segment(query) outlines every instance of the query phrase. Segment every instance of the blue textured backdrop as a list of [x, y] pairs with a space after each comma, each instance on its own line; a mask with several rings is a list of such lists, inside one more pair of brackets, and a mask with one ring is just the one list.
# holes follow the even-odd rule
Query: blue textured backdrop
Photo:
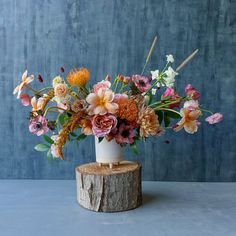
[[[169, 53], [175, 54], [176, 64], [180, 62], [197, 47], [200, 51], [198, 55], [177, 77], [179, 88], [187, 83], [191, 83], [202, 92], [201, 102], [216, 111], [220, 111], [225, 114], [225, 121], [217, 126], [209, 126], [203, 122], [198, 133], [194, 136], [182, 132], [175, 134], [169, 133], [158, 140], [153, 139], [140, 146], [141, 154], [136, 158], [127, 150], [127, 159], [140, 159], [143, 165], [143, 178], [147, 180], [208, 181], [236, 181], [236, 150], [235, 146], [236, 136], [235, 116], [236, 110], [235, 88], [236, 84], [236, 1], [230, 0], [158, 0], [132, 0], [126, 1], [98, 0], [0, 0], [0, 93], [1, 97], [0, 146], [0, 178], [16, 178], [69, 179], [74, 177], [74, 169], [76, 165], [94, 160], [93, 138], [90, 138], [78, 145], [69, 145], [65, 151], [66, 161], [58, 161], [48, 162], [44, 154], [34, 151], [33, 147], [40, 140], [28, 132], [27, 121], [28, 109], [23, 109], [12, 95], [12, 90], [19, 80], [22, 72], [27, 67], [30, 73], [41, 73], [46, 82], [58, 73], [60, 66], [64, 66], [67, 73], [70, 67], [84, 66], [88, 67], [94, 80], [101, 80], [108, 73], [113, 75], [117, 73], [130, 74], [140, 72], [142, 66], [153, 36], [158, 35], [158, 44], [155, 50], [149, 69], [163, 66], [165, 55]], [[166, 144], [164, 140], [169, 140], [171, 144]]]

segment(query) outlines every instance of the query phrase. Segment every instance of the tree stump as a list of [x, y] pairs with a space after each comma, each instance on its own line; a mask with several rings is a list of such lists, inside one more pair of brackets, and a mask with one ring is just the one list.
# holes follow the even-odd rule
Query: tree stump
[[118, 165], [114, 165], [111, 170], [107, 165], [98, 166], [100, 165], [97, 163], [90, 163], [82, 165], [76, 168], [77, 192], [77, 199], [79, 204], [83, 207], [90, 210], [100, 212], [114, 212], [130, 210], [136, 208], [141, 205], [142, 201], [141, 182], [141, 166], [138, 162], [123, 161]]

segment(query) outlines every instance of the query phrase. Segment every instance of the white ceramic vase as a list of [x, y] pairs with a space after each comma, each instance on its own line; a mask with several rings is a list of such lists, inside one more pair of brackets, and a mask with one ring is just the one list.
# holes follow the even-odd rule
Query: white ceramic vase
[[108, 142], [105, 137], [99, 144], [99, 141], [97, 137], [95, 137], [95, 146], [96, 158], [96, 162], [99, 163], [100, 167], [103, 164], [108, 164], [111, 169], [113, 166], [113, 164], [118, 164], [124, 159], [123, 156], [123, 151], [122, 147], [118, 144], [116, 142], [114, 139]]

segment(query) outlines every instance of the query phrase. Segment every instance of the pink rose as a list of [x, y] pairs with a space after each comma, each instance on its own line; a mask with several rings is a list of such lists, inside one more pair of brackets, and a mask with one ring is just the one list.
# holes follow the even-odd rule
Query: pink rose
[[209, 123], [210, 124], [215, 124], [221, 122], [224, 118], [222, 114], [220, 113], [216, 113], [206, 118], [205, 121]]
[[185, 87], [185, 91], [186, 95], [191, 97], [192, 99], [197, 100], [199, 97], [200, 99], [200, 92], [193, 87], [191, 86], [193, 85], [189, 84]]
[[31, 102], [30, 101], [30, 96], [27, 94], [21, 94], [20, 97], [21, 101], [24, 107], [25, 106], [29, 106]]
[[96, 93], [101, 89], [109, 89], [111, 87], [111, 83], [107, 80], [101, 80], [103, 81], [99, 82], [93, 86], [92, 92], [95, 93]]
[[67, 91], [68, 89], [66, 84], [60, 83], [56, 85], [55, 86], [54, 90], [55, 96], [60, 97], [65, 97], [67, 93]]
[[95, 136], [100, 137], [104, 137], [110, 133], [115, 127], [116, 129], [117, 121], [117, 120], [115, 116], [110, 114], [105, 114], [107, 115], [95, 115], [92, 120], [92, 130]]

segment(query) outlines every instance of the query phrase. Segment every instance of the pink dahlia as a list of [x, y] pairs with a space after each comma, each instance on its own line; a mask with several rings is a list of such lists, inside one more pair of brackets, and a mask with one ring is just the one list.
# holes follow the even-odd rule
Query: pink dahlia
[[100, 137], [104, 137], [109, 134], [112, 130], [116, 128], [117, 122], [117, 120], [115, 116], [110, 114], [105, 114], [107, 115], [95, 115], [92, 120], [92, 130], [95, 136]]
[[123, 144], [127, 143], [130, 144], [134, 143], [135, 131], [134, 127], [131, 125], [127, 125], [123, 123], [123, 124], [120, 125], [118, 132], [115, 137], [116, 142], [119, 144]]
[[216, 113], [206, 118], [205, 121], [209, 123], [210, 124], [215, 124], [221, 122], [224, 118], [222, 114], [220, 113]]
[[49, 129], [47, 125], [48, 124], [47, 119], [43, 116], [40, 115], [30, 120], [29, 129], [30, 132], [36, 134], [37, 136], [41, 136], [43, 134], [47, 133]]
[[137, 75], [133, 75], [132, 78], [132, 80], [137, 88], [138, 88], [139, 91], [142, 92], [142, 93], [147, 91], [147, 90], [151, 88], [151, 78], [150, 78], [143, 76]]

